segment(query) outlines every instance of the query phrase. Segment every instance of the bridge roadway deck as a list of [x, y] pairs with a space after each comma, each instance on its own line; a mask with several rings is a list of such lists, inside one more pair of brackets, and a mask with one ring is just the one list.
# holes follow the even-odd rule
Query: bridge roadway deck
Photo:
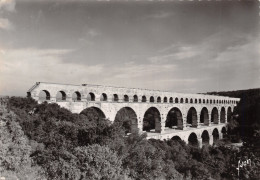
[[[160, 133], [154, 132], [146, 132], [147, 134], [147, 139], [159, 139], [161, 140], [166, 139], [170, 139], [175, 136], [178, 136], [183, 140], [187, 142], [188, 142], [188, 138], [190, 134], [194, 132], [197, 136], [199, 140], [204, 130], [207, 130], [210, 136], [212, 136], [212, 133], [215, 128], [218, 129], [219, 132], [221, 132], [222, 128], [227, 126], [227, 124], [223, 123], [219, 123], [221, 124], [213, 124], [210, 126], [201, 125], [196, 128], [194, 127], [188, 127], [183, 130], [177, 129], [173, 129], [169, 128], [165, 129], [165, 131]], [[220, 137], [222, 134], [223, 133], [219, 133]], [[220, 138], [221, 140], [221, 137]]]

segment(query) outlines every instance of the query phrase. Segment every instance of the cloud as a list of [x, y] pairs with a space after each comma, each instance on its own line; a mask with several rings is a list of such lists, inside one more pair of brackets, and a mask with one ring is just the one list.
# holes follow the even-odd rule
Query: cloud
[[10, 21], [8, 19], [4, 18], [0, 18], [0, 29], [9, 30], [13, 29], [14, 27]]
[[33, 49], [13, 49], [5, 50], [5, 53], [0, 54], [0, 94], [15, 94], [21, 95], [22, 92], [26, 93], [27, 89], [34, 83], [39, 81], [64, 83], [79, 84], [89, 82], [93, 79], [94, 76], [99, 76], [104, 70], [103, 64], [99, 64], [91, 66], [85, 65], [85, 66], [74, 63], [64, 63], [61, 57], [66, 54], [74, 50], [71, 49], [47, 49], [43, 50], [37, 49], [31, 48]]
[[15, 11], [15, 7], [16, 1], [14, 0], [0, 0], [0, 11], [3, 10], [9, 11], [10, 12], [14, 12]]

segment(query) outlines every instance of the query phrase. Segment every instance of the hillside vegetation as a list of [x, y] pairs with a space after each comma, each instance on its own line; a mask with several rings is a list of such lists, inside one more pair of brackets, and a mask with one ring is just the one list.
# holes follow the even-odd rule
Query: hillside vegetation
[[[241, 169], [240, 177], [244, 179], [258, 179], [260, 172], [259, 153], [252, 150], [252, 144], [248, 143], [240, 150], [225, 147], [220, 141], [216, 146], [205, 146], [201, 149], [186, 144], [182, 141], [170, 140], [166, 141], [154, 140], [146, 140], [146, 135], [132, 134], [126, 137], [123, 123], [112, 123], [105, 119], [99, 118], [95, 112], [89, 112], [89, 114], [73, 114], [69, 111], [60, 107], [56, 104], [38, 104], [33, 99], [13, 97], [5, 99], [6, 103], [1, 103], [1, 123], [0, 144], [4, 148], [0, 150], [0, 177], [8, 174], [12, 174], [20, 179], [46, 179], [51, 180], [55, 179], [60, 180], [68, 179], [75, 180], [85, 180], [89, 179], [98, 180], [120, 180], [124, 179], [129, 180], [140, 180], [187, 179], [237, 179], [237, 162], [242, 157], [252, 158], [252, 165]], [[254, 140], [259, 140], [259, 134], [254, 134]]]

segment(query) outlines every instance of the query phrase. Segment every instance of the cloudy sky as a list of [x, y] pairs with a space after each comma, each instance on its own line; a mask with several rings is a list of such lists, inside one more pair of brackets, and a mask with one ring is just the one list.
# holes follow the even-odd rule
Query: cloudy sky
[[258, 1], [206, 1], [194, 2], [184, 1], [180, 2], [176, 1], [153, 2], [143, 1], [135, 2], [131, 1], [125, 2], [103, 2], [79, 0], [0, 0], [0, 95], [26, 95], [26, 91], [36, 82], [53, 82], [73, 84], [96, 84], [131, 87], [154, 89], [193, 93], [201, 92], [244, 89], [260, 87], [260, 53], [259, 16]]

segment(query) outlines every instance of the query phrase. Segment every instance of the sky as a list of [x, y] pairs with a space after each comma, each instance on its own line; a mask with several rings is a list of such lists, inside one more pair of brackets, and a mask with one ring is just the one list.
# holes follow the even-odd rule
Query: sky
[[59, 0], [0, 0], [0, 95], [25, 96], [28, 89], [37, 82], [52, 82], [70, 84], [93, 84], [152, 89], [188, 93], [197, 93], [215, 91], [224, 91], [255, 88], [260, 88], [260, 46], [259, 23], [259, 2], [253, 0], [229, 1], [121, 1]]

